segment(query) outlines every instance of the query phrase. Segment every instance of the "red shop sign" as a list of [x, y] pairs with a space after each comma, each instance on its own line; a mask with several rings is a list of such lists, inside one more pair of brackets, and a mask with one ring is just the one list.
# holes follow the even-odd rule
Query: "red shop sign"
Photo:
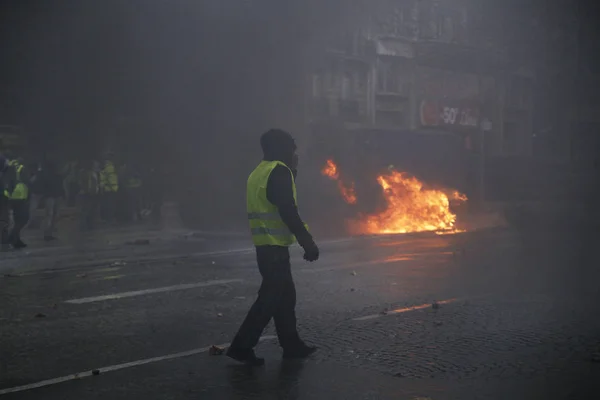
[[475, 107], [446, 103], [442, 102], [423, 100], [420, 106], [420, 120], [422, 126], [457, 126], [477, 128], [479, 119], [479, 110]]

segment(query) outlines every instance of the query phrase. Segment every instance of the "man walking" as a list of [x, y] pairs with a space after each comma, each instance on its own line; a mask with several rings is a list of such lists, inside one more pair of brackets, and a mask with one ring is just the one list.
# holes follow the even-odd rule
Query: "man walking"
[[315, 347], [308, 346], [301, 340], [297, 331], [295, 310], [296, 302], [296, 291], [291, 272], [289, 246], [297, 241], [305, 251], [304, 259], [310, 262], [318, 260], [319, 250], [298, 213], [295, 180], [298, 160], [295, 141], [290, 134], [282, 130], [272, 129], [262, 135], [260, 141], [264, 156], [263, 160], [249, 176], [247, 184], [247, 209], [253, 241], [256, 248], [257, 261], [262, 280], [257, 299], [250, 310], [227, 352], [229, 357], [249, 365], [264, 365], [264, 359], [256, 357], [253, 349], [257, 344], [264, 329], [271, 319], [274, 319], [277, 334], [284, 358], [305, 358], [316, 351]]

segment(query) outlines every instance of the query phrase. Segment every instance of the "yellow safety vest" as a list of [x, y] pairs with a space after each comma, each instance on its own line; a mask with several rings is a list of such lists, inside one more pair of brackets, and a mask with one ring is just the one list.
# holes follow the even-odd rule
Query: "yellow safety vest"
[[[270, 245], [287, 247], [295, 243], [296, 239], [279, 215], [278, 208], [267, 199], [267, 185], [269, 177], [274, 168], [279, 165], [283, 166], [292, 173], [284, 163], [279, 161], [262, 161], [250, 175], [247, 182], [247, 212], [254, 245], [257, 246]], [[296, 188], [295, 181], [292, 174], [292, 178], [293, 196], [297, 205]]]
[[27, 185], [21, 181], [21, 173], [24, 167], [23, 165], [18, 163], [18, 161], [14, 160], [9, 162], [9, 165], [15, 167], [16, 171], [16, 177], [17, 183], [12, 193], [5, 189], [4, 194], [7, 198], [14, 200], [26, 200], [29, 194]]
[[113, 162], [108, 162], [104, 168], [100, 173], [100, 187], [103, 191], [108, 192], [117, 192], [119, 187], [118, 176], [115, 168]]

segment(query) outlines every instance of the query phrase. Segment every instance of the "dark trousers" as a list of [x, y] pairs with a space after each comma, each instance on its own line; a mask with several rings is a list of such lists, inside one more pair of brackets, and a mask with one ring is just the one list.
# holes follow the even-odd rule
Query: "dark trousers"
[[89, 230], [93, 229], [97, 214], [98, 195], [94, 194], [79, 194], [80, 214], [80, 226], [81, 230]]
[[262, 279], [262, 283], [258, 293], [258, 298], [252, 306], [232, 343], [231, 347], [239, 349], [251, 349], [256, 346], [263, 331], [273, 317], [277, 333], [281, 348], [293, 348], [302, 344], [297, 331], [295, 310], [296, 302], [296, 294], [295, 285], [292, 277], [289, 251], [287, 247], [269, 246], [257, 247], [257, 260]]
[[8, 238], [9, 216], [9, 202], [7, 198], [0, 192], [0, 226], [1, 244], [8, 244]]
[[30, 206], [28, 200], [15, 200], [9, 199], [9, 208], [13, 210], [13, 218], [14, 224], [12, 229], [8, 237], [8, 243], [16, 243], [22, 240], [20, 236], [22, 230], [27, 224], [29, 220], [30, 212]]
[[117, 214], [117, 203], [119, 199], [117, 192], [105, 192], [100, 195], [101, 205], [101, 218], [106, 222], [112, 222], [116, 220]]

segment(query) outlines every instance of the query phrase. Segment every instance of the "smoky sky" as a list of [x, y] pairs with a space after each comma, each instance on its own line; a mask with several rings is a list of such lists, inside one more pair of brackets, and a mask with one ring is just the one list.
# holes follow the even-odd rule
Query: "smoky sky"
[[290, 109], [300, 108], [302, 99], [297, 96], [303, 82], [303, 72], [319, 50], [324, 34], [342, 20], [345, 10], [341, 1], [320, 2], [262, 1], [235, 1], [81, 0], [43, 1], [16, 0], [3, 2], [1, 33], [3, 57], [1, 80], [4, 91], [10, 93], [10, 120], [23, 121], [32, 129], [46, 131], [108, 130], [115, 119], [131, 117], [146, 121], [148, 125], [179, 131], [193, 130], [197, 133], [217, 129], [240, 129], [241, 125], [266, 126], [278, 114], [279, 123], [294, 125], [293, 115], [286, 115], [284, 104]]
[[[372, 13], [383, 12], [393, 0], [126, 0], [3, 0], [1, 4], [0, 45], [2, 56], [0, 74], [5, 122], [26, 125], [29, 130], [48, 136], [63, 135], [73, 138], [89, 137], [114, 130], [115, 121], [134, 118], [150, 136], [152, 131], [167, 132], [172, 137], [198, 137], [206, 144], [228, 137], [228, 132], [259, 131], [274, 126], [297, 130], [302, 125], [304, 101], [303, 93], [306, 73], [321, 62], [324, 48], [335, 33], [361, 26]], [[488, 11], [487, 27], [497, 26], [498, 35], [520, 34], [524, 38], [528, 28], [518, 16], [544, 14], [561, 15], [561, 9], [575, 3], [567, 2], [549, 11], [548, 1], [506, 2], [463, 0]]]

